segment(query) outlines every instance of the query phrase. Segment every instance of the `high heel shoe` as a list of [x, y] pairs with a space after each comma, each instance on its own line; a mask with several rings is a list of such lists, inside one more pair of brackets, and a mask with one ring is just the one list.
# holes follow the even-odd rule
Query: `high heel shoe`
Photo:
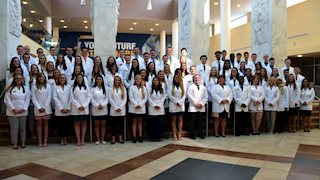
[[172, 134], [172, 138], [175, 142], [177, 139], [177, 134], [175, 130]]
[[139, 143], [143, 143], [143, 138], [141, 137], [138, 138]]
[[180, 140], [181, 142], [182, 136], [181, 134], [182, 134], [180, 130], [177, 134], [179, 142]]
[[137, 138], [135, 137], [133, 137], [133, 141], [132, 139], [133, 143], [135, 143], [137, 142]]

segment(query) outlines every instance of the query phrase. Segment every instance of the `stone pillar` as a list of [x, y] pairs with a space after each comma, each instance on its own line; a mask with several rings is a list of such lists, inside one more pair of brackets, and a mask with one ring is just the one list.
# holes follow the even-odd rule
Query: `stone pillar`
[[94, 37], [95, 49], [94, 56], [100, 56], [104, 64], [106, 64], [107, 58], [110, 56], [115, 56], [116, 46], [116, 40], [118, 23], [119, 7], [119, 0], [91, 0], [91, 8], [90, 15], [92, 24], [91, 29]]
[[209, 22], [210, 12], [210, 0], [179, 0], [178, 3], [179, 8], [178, 12], [179, 24], [179, 50], [184, 47], [188, 49], [188, 56], [192, 59], [194, 64], [199, 64], [199, 56], [204, 55], [210, 56], [209, 53], [210, 38], [209, 35], [210, 26]]
[[228, 52], [230, 52], [231, 48], [231, 30], [230, 26], [231, 18], [231, 0], [220, 0], [220, 29], [221, 27], [220, 34], [220, 48], [221, 50], [225, 50]]
[[287, 56], [287, 9], [285, 0], [253, 0], [252, 3], [251, 29], [252, 49], [252, 53], [257, 53], [259, 56], [259, 60], [261, 60], [264, 53], [268, 53], [270, 57], [274, 57], [276, 60], [276, 66], [280, 68], [284, 65], [284, 61]]
[[46, 18], [45, 16], [44, 22], [44, 26], [47, 32], [51, 35], [52, 35], [52, 17], [51, 16], [47, 16]]
[[179, 40], [178, 33], [179, 30], [178, 25], [178, 20], [174, 20], [172, 24], [172, 43], [173, 55], [176, 57], [178, 57], [179, 53], [178, 38]]
[[166, 54], [166, 30], [165, 32], [164, 30], [160, 32], [160, 57], [161, 59], [163, 55]]
[[6, 71], [10, 62], [11, 58], [17, 54], [16, 49], [16, 47], [20, 44], [21, 28], [21, 4], [20, 0], [9, 0], [11, 1], [5, 0], [0, 1], [0, 25], [1, 23], [0, 30], [0, 65], [0, 80], [5, 79]]

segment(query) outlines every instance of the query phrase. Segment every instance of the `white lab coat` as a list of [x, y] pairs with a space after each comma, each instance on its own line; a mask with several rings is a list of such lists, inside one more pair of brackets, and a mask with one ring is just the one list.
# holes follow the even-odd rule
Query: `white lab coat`
[[[230, 108], [230, 105], [233, 99], [233, 93], [230, 87], [226, 85], [223, 86], [223, 88], [220, 84], [216, 84], [218, 85], [213, 86], [211, 90], [212, 102], [212, 112], [221, 113], [225, 110], [227, 112], [229, 112]], [[227, 99], [228, 101], [228, 103], [222, 104], [221, 103], [223, 99]]]
[[[52, 90], [50, 85], [46, 83], [46, 87], [42, 87], [41, 89], [37, 89], [36, 85], [32, 86], [32, 101], [34, 105], [34, 114], [35, 116], [39, 116], [50, 115], [52, 112], [51, 104], [52, 96]], [[42, 108], [46, 109], [45, 110], [45, 111], [41, 113], [38, 111]]]
[[[122, 93], [121, 89], [115, 89], [111, 88], [109, 91], [109, 101], [111, 106], [110, 109], [110, 116], [124, 116], [126, 115], [126, 111], [127, 95], [126, 88], [124, 88], [124, 98], [121, 97]], [[117, 109], [121, 109], [121, 111], [120, 112], [116, 112]]]
[[50, 61], [54, 63], [54, 65], [55, 65], [57, 58], [57, 56], [53, 55], [53, 56], [49, 54], [49, 55], [46, 56], [46, 59], [48, 63]]
[[[130, 100], [128, 105], [129, 109], [128, 113], [139, 114], [145, 114], [146, 112], [146, 104], [148, 99], [147, 88], [143, 87], [144, 88], [139, 88], [135, 85], [134, 85], [130, 87], [129, 96], [129, 100]], [[139, 104], [140, 108], [138, 109], [136, 108]], [[144, 93], [144, 99], [143, 96], [142, 96], [143, 94], [141, 93]]]
[[129, 88], [130, 84], [130, 82], [128, 80], [129, 73], [131, 68], [131, 64], [129, 64], [129, 68], [125, 62], [119, 69], [119, 71], [121, 74], [122, 78], [123, 77], [122, 81], [123, 79], [123, 83], [126, 88]]
[[[9, 116], [28, 116], [28, 109], [30, 101], [30, 91], [28, 87], [26, 86], [24, 86], [25, 91], [23, 94], [23, 89], [21, 86], [20, 90], [18, 87], [14, 87], [10, 93], [10, 90], [5, 93], [4, 102], [6, 105], [6, 115]], [[25, 110], [25, 111], [19, 114], [15, 114], [12, 110], [14, 110], [15, 109], [21, 109]]]
[[226, 78], [226, 84], [232, 89], [233, 89], [237, 86], [239, 85], [239, 81], [236, 79], [232, 79], [228, 78], [227, 80]]
[[[265, 92], [264, 106], [264, 110], [267, 111], [277, 111], [278, 109], [278, 102], [280, 98], [280, 93], [279, 88], [275, 86], [271, 87], [272, 86], [266, 86], [268, 87], [264, 88]], [[272, 106], [269, 106], [269, 104], [272, 104]]]
[[302, 82], [305, 78], [305, 77], [299, 74], [297, 75], [296, 76], [296, 83], [301, 87], [302, 86]]
[[168, 54], [168, 62], [166, 62], [170, 65], [170, 69], [172, 73], [173, 72], [178, 68], [180, 68], [180, 63], [178, 59], [174, 56], [169, 56]]
[[118, 57], [118, 59], [117, 57], [115, 61], [118, 68], [120, 68], [124, 63], [125, 65], [125, 58], [123, 57], [124, 58]]
[[[206, 65], [202, 64], [200, 64], [196, 66], [196, 70], [199, 75], [200, 73], [201, 78], [203, 83], [205, 83], [207, 78], [208, 78], [209, 74], [210, 74], [211, 68], [209, 65], [205, 64]], [[205, 69], [204, 71], [204, 67], [205, 65]]]
[[[215, 60], [211, 65], [211, 67], [215, 67], [218, 73], [219, 73], [221, 72], [218, 72], [222, 70], [224, 65], [224, 61], [220, 60]], [[219, 67], [219, 62], [220, 64], [220, 70]]]
[[[71, 115], [89, 115], [89, 106], [91, 99], [91, 95], [90, 90], [87, 86], [86, 90], [84, 87], [79, 88], [77, 85], [73, 91], [73, 87], [72, 86], [70, 91], [71, 107]], [[81, 106], [86, 110], [82, 111], [78, 110]]]
[[[189, 101], [189, 105], [188, 112], [205, 112], [205, 105], [207, 104], [208, 98], [208, 92], [206, 87], [201, 84], [199, 86], [199, 90], [196, 84], [191, 84], [188, 89], [187, 92], [187, 96]], [[202, 108], [198, 109], [196, 106], [198, 103], [202, 105]]]
[[83, 67], [85, 73], [84, 75], [87, 79], [92, 73], [94, 62], [90, 57], [87, 57], [85, 58], [81, 56]]
[[[166, 94], [165, 89], [163, 89], [163, 93], [157, 92], [154, 90], [152, 91], [151, 87], [148, 91], [148, 115], [154, 116], [163, 115], [165, 114], [164, 105], [165, 100], [166, 98]], [[161, 107], [158, 109], [154, 108], [157, 106]]]
[[295, 75], [294, 70], [294, 68], [290, 66], [289, 67], [289, 68], [285, 66], [283, 67], [279, 70], [279, 75], [284, 78], [284, 70], [289, 69], [289, 74], [291, 74]]
[[280, 112], [282, 112], [286, 110], [284, 109], [289, 109], [289, 98], [288, 89], [285, 85], [283, 88], [283, 90], [282, 94], [279, 88], [280, 93], [280, 97], [278, 103], [278, 107], [277, 111]]
[[[98, 87], [95, 87], [91, 88], [91, 102], [92, 106], [91, 111], [92, 116], [103, 116], [108, 115], [108, 91], [107, 87], [105, 90], [107, 91], [104, 93], [103, 94], [103, 89]], [[103, 109], [98, 109], [99, 105], [103, 106]]]
[[212, 97], [210, 91], [211, 90], [213, 86], [217, 84], [217, 77], [208, 77], [206, 80], [205, 85], [208, 91], [208, 101], [212, 101]]
[[[250, 97], [251, 99], [249, 105], [249, 110], [252, 111], [263, 111], [263, 101], [265, 97], [265, 92], [262, 86], [260, 86], [260, 85], [256, 87], [257, 86], [252, 85], [250, 87], [249, 85], [251, 95]], [[254, 102], [260, 102], [260, 104], [256, 105], [255, 106]]]
[[245, 67], [247, 68], [245, 69], [250, 68], [252, 73], [252, 75], [255, 71], [255, 63], [252, 61], [250, 61], [248, 60]]
[[53, 96], [53, 98], [55, 106], [55, 115], [58, 116], [66, 116], [70, 115], [70, 110], [69, 112], [65, 114], [60, 111], [63, 109], [71, 110], [70, 92], [71, 87], [69, 85], [65, 85], [63, 89], [62, 88], [60, 85], [54, 85]]
[[[305, 88], [301, 90], [300, 101], [301, 103], [300, 110], [305, 110], [312, 111], [312, 103], [314, 99], [315, 95], [314, 89], [313, 88], [309, 89], [310, 88], [305, 89]], [[304, 102], [308, 103], [306, 104], [308, 105], [303, 105]]]
[[[234, 99], [235, 101], [235, 112], [248, 112], [249, 108], [250, 98], [250, 87], [246, 86], [243, 85], [243, 89], [241, 89], [240, 85], [238, 85], [233, 88]], [[244, 104], [247, 106], [245, 107], [241, 107], [242, 104]]]
[[298, 108], [299, 106], [300, 108], [300, 94], [301, 90], [299, 85], [296, 85], [296, 89], [294, 89], [294, 86], [290, 84], [288, 84], [287, 89], [288, 87], [289, 99], [289, 108], [293, 108], [297, 107], [295, 105], [296, 103]]
[[65, 62], [68, 68], [70, 64], [74, 64], [75, 59], [76, 58], [72, 56], [70, 61], [70, 59], [69, 59], [67, 55], [65, 55], [64, 58]]
[[[185, 112], [185, 101], [186, 93], [187, 93], [185, 89], [184, 90], [184, 94], [182, 97], [182, 89], [179, 87], [178, 89], [175, 85], [168, 87], [168, 97], [170, 101], [169, 102], [169, 111], [170, 113], [181, 112]], [[174, 92], [173, 96], [172, 94], [172, 88]], [[179, 106], [177, 105], [178, 103], [179, 105]]]

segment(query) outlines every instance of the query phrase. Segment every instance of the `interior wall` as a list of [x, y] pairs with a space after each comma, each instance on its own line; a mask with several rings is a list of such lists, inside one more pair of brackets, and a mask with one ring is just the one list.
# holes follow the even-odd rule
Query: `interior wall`
[[44, 50], [44, 54], [49, 54], [49, 51], [41, 46], [31, 39], [25, 35], [23, 34], [21, 34], [20, 41], [21, 41], [21, 45], [26, 46], [24, 45], [29, 45], [30, 49], [30, 52], [36, 55], [36, 51], [38, 48], [42, 48]]

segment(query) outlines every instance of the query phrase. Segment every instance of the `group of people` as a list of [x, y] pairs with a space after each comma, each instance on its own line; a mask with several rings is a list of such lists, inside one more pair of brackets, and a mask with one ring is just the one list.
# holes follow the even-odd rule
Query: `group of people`
[[132, 55], [125, 54], [123, 50], [119, 50], [119, 57], [108, 57], [105, 66], [100, 56], [91, 59], [86, 48], [81, 48], [81, 54], [74, 57], [72, 48], [66, 48], [66, 55], [60, 55], [56, 56], [55, 47], [50, 47], [50, 54], [46, 56], [40, 47], [37, 51], [37, 55], [30, 54], [30, 47], [18, 45], [17, 50], [17, 55], [11, 59], [6, 78], [7, 90], [5, 95], [6, 113], [9, 119], [11, 130], [11, 138], [14, 150], [18, 148], [18, 131], [21, 137], [21, 147], [25, 148], [27, 118], [31, 129], [36, 121], [38, 144], [40, 148], [48, 145], [48, 121], [52, 119], [57, 122], [62, 145], [67, 144], [70, 116], [73, 122], [78, 146], [84, 145], [87, 126], [90, 115], [93, 121], [96, 138], [95, 144], [106, 144], [106, 124], [110, 125], [111, 143], [124, 143], [123, 137], [125, 117], [129, 117], [132, 123], [133, 143], [143, 142], [144, 125], [144, 119], [147, 119], [149, 138], [153, 141], [161, 140], [164, 120], [171, 122], [172, 140], [181, 140], [183, 127], [184, 117], [188, 118], [190, 139], [194, 139], [198, 136], [204, 139], [203, 126], [207, 103], [210, 116], [214, 116], [214, 132], [216, 137], [225, 137], [226, 120], [235, 113], [236, 135], [247, 134], [250, 120], [253, 135], [258, 135], [263, 113], [268, 125], [268, 134], [274, 133], [275, 121], [278, 133], [283, 132], [286, 116], [289, 120], [289, 132], [295, 132], [298, 111], [304, 122], [304, 131], [309, 133], [312, 104], [315, 94], [308, 80], [301, 75], [299, 67], [292, 68], [290, 59], [285, 60], [285, 66], [280, 69], [276, 67], [274, 58], [269, 58], [266, 53], [263, 57], [264, 61], [259, 62], [256, 54], [252, 54], [250, 61], [248, 52], [236, 54], [231, 53], [227, 59], [227, 51], [215, 52], [216, 57], [211, 66], [207, 64], [207, 55], [200, 56], [200, 65], [194, 66], [192, 61], [187, 55], [187, 49], [183, 48], [179, 59], [173, 56], [172, 48], [167, 48], [167, 54], [158, 59], [156, 50], [144, 53], [141, 57], [139, 48], [135, 47]]

